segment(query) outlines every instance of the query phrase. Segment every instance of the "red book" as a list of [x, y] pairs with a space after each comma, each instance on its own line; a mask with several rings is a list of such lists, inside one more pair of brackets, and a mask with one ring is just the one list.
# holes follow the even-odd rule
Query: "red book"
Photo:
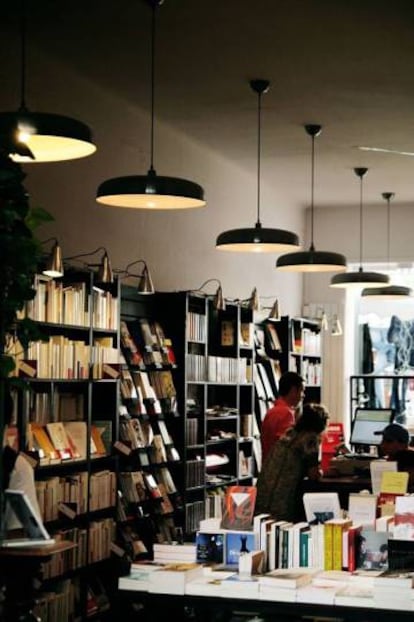
[[221, 524], [221, 528], [236, 530], [252, 530], [257, 488], [253, 486], [245, 486], [235, 485], [227, 487], [224, 500], [223, 514]]
[[359, 539], [362, 529], [362, 525], [354, 525], [348, 528], [348, 568], [347, 568], [349, 572], [355, 572], [357, 565], [357, 548]]

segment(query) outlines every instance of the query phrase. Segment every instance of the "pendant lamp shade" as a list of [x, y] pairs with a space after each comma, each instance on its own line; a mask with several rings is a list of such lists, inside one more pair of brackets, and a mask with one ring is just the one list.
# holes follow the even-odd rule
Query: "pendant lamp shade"
[[[412, 291], [409, 287], [397, 285], [390, 285], [385, 287], [375, 288], [368, 288], [363, 290], [361, 296], [365, 298], [382, 300], [385, 299], [394, 299], [392, 300], [405, 299], [412, 295]], [[391, 200], [396, 194], [389, 192], [382, 193], [382, 197], [387, 203], [387, 262], [390, 263], [391, 218]]]
[[185, 179], [172, 177], [158, 176], [154, 167], [154, 121], [155, 99], [155, 42], [156, 10], [162, 4], [164, 0], [146, 0], [152, 9], [151, 50], [151, 110], [150, 153], [150, 166], [146, 175], [133, 175], [111, 178], [101, 183], [97, 189], [96, 202], [107, 206], [137, 209], [160, 210], [190, 209], [205, 206], [204, 191], [202, 187], [196, 183]]
[[26, 13], [25, 0], [22, 0], [20, 36], [21, 40], [21, 81], [20, 105], [17, 111], [0, 112], [0, 143], [14, 161], [20, 163], [37, 163], [61, 161], [76, 159], [91, 155], [96, 151], [96, 147], [93, 143], [91, 130], [86, 124], [73, 118], [56, 114], [30, 111], [26, 104]]
[[250, 87], [258, 95], [258, 139], [257, 194], [257, 221], [254, 227], [248, 228], [231, 229], [221, 233], [217, 238], [216, 243], [216, 248], [220, 250], [236, 252], [254, 252], [258, 253], [269, 252], [278, 253], [300, 248], [299, 239], [296, 234], [282, 229], [263, 228], [260, 219], [260, 170], [261, 148], [261, 101], [262, 95], [268, 91], [270, 83], [268, 80], [258, 79], [250, 80]]
[[344, 255], [338, 253], [326, 251], [319, 251], [315, 250], [314, 239], [314, 186], [315, 138], [320, 135], [322, 126], [313, 124], [308, 124], [304, 126], [307, 133], [311, 138], [312, 149], [311, 154], [311, 243], [308, 251], [299, 251], [286, 254], [279, 257], [276, 262], [276, 268], [279, 270], [297, 272], [311, 272], [346, 271], [346, 259]]
[[359, 211], [360, 215], [360, 265], [358, 271], [354, 272], [346, 272], [334, 275], [331, 280], [330, 286], [336, 288], [352, 288], [356, 289], [369, 288], [376, 288], [389, 283], [389, 276], [385, 274], [373, 272], [368, 272], [364, 271], [362, 266], [363, 250], [363, 179], [368, 170], [367, 168], [358, 167], [354, 169], [354, 173], [359, 177], [360, 183], [360, 207]]

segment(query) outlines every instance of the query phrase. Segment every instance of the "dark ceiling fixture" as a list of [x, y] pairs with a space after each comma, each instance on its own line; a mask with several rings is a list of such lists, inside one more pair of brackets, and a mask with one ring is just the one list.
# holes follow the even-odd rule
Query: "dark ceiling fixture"
[[279, 257], [276, 262], [276, 268], [279, 270], [295, 272], [311, 272], [346, 271], [346, 259], [344, 255], [338, 253], [327, 251], [319, 251], [315, 250], [314, 239], [314, 198], [315, 142], [315, 138], [321, 134], [322, 125], [308, 124], [304, 126], [307, 133], [311, 138], [311, 212], [310, 216], [311, 224], [311, 243], [308, 251], [299, 251], [286, 254]]
[[389, 276], [381, 273], [371, 272], [367, 272], [363, 270], [362, 262], [363, 258], [363, 179], [368, 170], [367, 168], [359, 167], [353, 169], [360, 181], [360, 204], [359, 208], [360, 220], [360, 264], [357, 272], [346, 272], [334, 275], [331, 280], [330, 286], [336, 288], [375, 288], [389, 283]]
[[146, 175], [134, 175], [112, 178], [101, 183], [98, 188], [96, 198], [97, 202], [107, 206], [137, 209], [160, 210], [168, 210], [197, 208], [206, 205], [203, 188], [196, 183], [181, 178], [158, 176], [154, 167], [154, 120], [155, 98], [155, 52], [156, 14], [157, 8], [162, 4], [164, 0], [146, 0], [152, 9], [151, 50], [151, 120], [150, 143], [150, 167]]
[[[412, 295], [412, 291], [409, 287], [398, 285], [390, 285], [385, 287], [375, 288], [368, 288], [363, 290], [361, 295], [366, 298], [373, 299], [405, 299]], [[394, 198], [395, 194], [391, 192], [383, 192], [382, 197], [387, 203], [387, 263], [390, 264], [391, 231], [391, 199]]]
[[260, 219], [260, 179], [261, 147], [261, 101], [262, 95], [268, 91], [270, 83], [268, 80], [258, 79], [250, 80], [250, 87], [258, 95], [258, 148], [257, 171], [257, 221], [254, 227], [228, 230], [222, 233], [217, 237], [216, 244], [217, 249], [226, 251], [243, 252], [268, 252], [279, 253], [300, 248], [299, 240], [296, 234], [286, 230], [266, 228], [262, 227]]
[[0, 113], [0, 145], [16, 163], [38, 163], [71, 160], [91, 155], [96, 151], [96, 147], [93, 143], [91, 131], [87, 125], [82, 122], [72, 118], [52, 113], [34, 112], [30, 111], [26, 104], [26, 32], [27, 28], [26, 9], [26, 1], [22, 0], [21, 5], [20, 30], [21, 48], [20, 95], [20, 105], [17, 111]]

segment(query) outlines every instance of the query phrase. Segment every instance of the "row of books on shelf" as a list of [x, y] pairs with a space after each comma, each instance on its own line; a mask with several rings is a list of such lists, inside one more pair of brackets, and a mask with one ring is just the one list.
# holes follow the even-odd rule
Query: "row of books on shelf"
[[165, 335], [162, 326], [158, 321], [142, 318], [137, 320], [127, 321], [122, 320], [120, 324], [121, 348], [126, 361], [129, 365], [136, 366], [154, 365], [159, 366], [169, 366], [177, 364], [171, 341]]
[[[168, 495], [172, 495], [178, 492], [169, 470], [165, 468], [153, 473], [138, 471], [124, 471], [119, 473], [119, 485], [124, 498], [129, 503], [142, 503], [151, 499], [164, 499], [166, 506], [169, 502]], [[171, 506], [168, 511], [163, 506], [162, 513], [167, 513], [174, 510]]]
[[85, 460], [87, 456], [87, 446], [88, 442], [91, 457], [102, 457], [111, 452], [112, 425], [111, 421], [103, 420], [96, 420], [91, 424], [88, 440], [88, 427], [86, 421], [60, 421], [50, 422], [43, 425], [33, 422], [27, 424], [27, 432], [26, 451], [31, 452], [36, 452], [41, 465], [54, 464], [68, 460]]
[[53, 335], [46, 341], [32, 341], [25, 352], [21, 345], [16, 345], [17, 367], [20, 375], [32, 378], [83, 379], [93, 378], [98, 379], [109, 377], [116, 378], [119, 374], [119, 352], [117, 348], [112, 347], [112, 339], [108, 337], [96, 337], [92, 346], [81, 340], [72, 340], [63, 335]]
[[102, 470], [92, 473], [89, 477], [86, 471], [71, 473], [70, 475], [50, 477], [35, 481], [36, 492], [43, 521], [52, 521], [64, 516], [72, 519], [89, 511], [94, 511], [115, 506], [116, 502], [116, 474], [109, 470]]
[[[176, 396], [176, 391], [171, 371], [169, 370], [149, 371], [151, 372], [130, 370], [125, 368], [121, 370], [120, 379], [121, 394], [124, 400], [132, 401], [128, 403], [129, 409], [134, 411], [134, 414], [147, 414], [148, 410], [157, 411], [161, 412], [161, 405], [155, 403], [161, 400], [169, 399], [171, 402], [175, 402]], [[151, 402], [149, 405], [148, 400]]]
[[[147, 420], [142, 421], [137, 417], [132, 417], [123, 415], [119, 423], [119, 430], [120, 438], [129, 450], [142, 449], [147, 449], [148, 464], [154, 464], [172, 461], [180, 461], [180, 456], [177, 450], [173, 444], [173, 440], [169, 433], [164, 420], [159, 419], [154, 422]], [[141, 460], [145, 458], [142, 451], [142, 456]], [[119, 442], [116, 447], [119, 449]]]
[[304, 327], [300, 328], [296, 322], [292, 320], [292, 349], [295, 353], [304, 355], [315, 356], [321, 356], [321, 334], [319, 330], [317, 331]]
[[243, 384], [252, 382], [252, 360], [244, 358], [236, 358], [216, 356], [208, 356], [207, 359], [204, 355], [189, 353], [187, 356], [187, 377], [189, 381], [204, 381], [226, 383], [239, 383]]
[[294, 356], [290, 356], [290, 367], [293, 371], [297, 371], [304, 379], [307, 386], [320, 386], [322, 379], [321, 380], [322, 364], [314, 362], [307, 359], [302, 359], [299, 365], [297, 358]]
[[256, 362], [254, 368], [254, 384], [258, 398], [266, 402], [272, 402], [278, 394], [278, 390], [281, 373], [280, 363], [276, 360], [269, 359], [261, 362]]
[[35, 321], [68, 325], [69, 326], [87, 326], [91, 324], [95, 328], [117, 330], [119, 313], [118, 298], [110, 292], [95, 288], [89, 293], [86, 282], [80, 282], [68, 284], [44, 275], [36, 275], [34, 281], [35, 296], [32, 300], [27, 302], [24, 315]]
[[[32, 391], [28, 394], [29, 398], [29, 420], [35, 423], [44, 424], [54, 421], [71, 421], [84, 419], [85, 407], [84, 393], [77, 393], [61, 392], [58, 387], [53, 392]], [[17, 398], [15, 401], [17, 405]]]
[[[237, 322], [233, 320], [222, 320], [220, 327], [221, 332], [220, 339], [221, 346], [228, 347], [236, 346], [236, 330]], [[239, 326], [238, 342], [238, 346], [244, 348], [252, 348], [253, 344], [253, 324], [249, 322], [241, 322]]]
[[202, 343], [206, 341], [207, 336], [206, 325], [206, 316], [198, 313], [189, 312], [187, 316], [187, 340], [190, 341]]

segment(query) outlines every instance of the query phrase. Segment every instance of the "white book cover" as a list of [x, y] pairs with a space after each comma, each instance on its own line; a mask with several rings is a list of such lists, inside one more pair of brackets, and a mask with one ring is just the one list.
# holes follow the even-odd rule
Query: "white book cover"
[[150, 579], [149, 591], [153, 593], [176, 594], [185, 594], [185, 589], [186, 583], [195, 578], [203, 575], [203, 565], [194, 563], [181, 562], [168, 564], [162, 568], [151, 574]]
[[335, 597], [335, 605], [358, 607], [376, 607], [372, 588], [366, 587], [362, 587], [354, 584], [352, 585], [348, 585], [338, 591]]
[[289, 602], [296, 602], [296, 589], [279, 587], [277, 589], [269, 587], [266, 585], [259, 585], [259, 599], [264, 601]]
[[322, 604], [329, 604], [333, 605], [335, 601], [335, 597], [339, 590], [345, 587], [346, 583], [338, 582], [337, 586], [330, 583], [327, 585], [317, 585], [311, 584], [298, 588], [296, 592], [297, 596], [296, 601], [300, 602]]

